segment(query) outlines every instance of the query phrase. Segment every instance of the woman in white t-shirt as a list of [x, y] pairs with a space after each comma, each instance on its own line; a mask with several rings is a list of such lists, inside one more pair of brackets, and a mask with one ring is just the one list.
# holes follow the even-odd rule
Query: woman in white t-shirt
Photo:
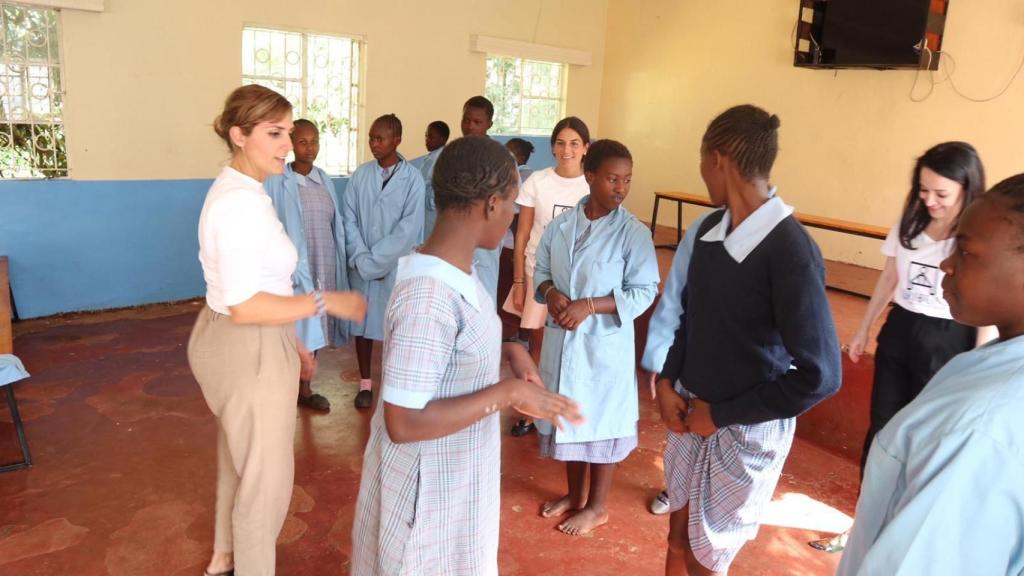
[[365, 301], [355, 292], [316, 292], [294, 296], [292, 278], [298, 255], [261, 184], [267, 176], [282, 173], [291, 145], [292, 116], [290, 103], [280, 94], [256, 84], [238, 88], [228, 96], [223, 112], [214, 122], [214, 129], [231, 150], [231, 163], [220, 172], [207, 194], [199, 220], [199, 256], [207, 287], [205, 308], [199, 313], [188, 344], [189, 365], [218, 424], [218, 475], [214, 551], [205, 573], [212, 576], [228, 574], [271, 575], [275, 570], [275, 543], [287, 513], [293, 485], [294, 460], [293, 448], [299, 369], [294, 323], [300, 319], [326, 313], [336, 317], [360, 321], [365, 313]]
[[[547, 314], [547, 305], [537, 303], [532, 296], [534, 292], [533, 275], [536, 249], [547, 226], [556, 216], [574, 207], [590, 190], [583, 173], [582, 163], [590, 142], [589, 128], [578, 117], [567, 117], [558, 122], [553, 129], [550, 141], [556, 166], [535, 172], [523, 183], [516, 202], [520, 206], [513, 258], [513, 286], [503, 305], [505, 311], [521, 317], [520, 330], [528, 332], [530, 353], [535, 362], [539, 363], [544, 324]], [[512, 436], [523, 436], [533, 430], [533, 423], [521, 419], [512, 428]]]
[[[953, 320], [943, 295], [942, 282], [944, 275], [938, 266], [954, 249], [957, 224], [963, 210], [985, 187], [983, 166], [973, 146], [963, 142], [948, 142], [934, 146], [917, 159], [912, 178], [912, 187], [907, 197], [900, 220], [891, 230], [882, 248], [887, 262], [877, 282], [863, 319], [847, 349], [851, 361], [858, 362], [867, 345], [870, 328], [890, 302], [894, 303], [878, 336], [871, 399], [870, 425], [862, 450], [861, 473], [875, 436], [891, 418], [917, 396], [936, 372], [955, 355], [971, 349], [994, 333], [989, 329], [978, 329], [960, 324]], [[841, 550], [845, 543], [845, 533], [836, 537], [810, 542], [813, 547], [831, 552]]]

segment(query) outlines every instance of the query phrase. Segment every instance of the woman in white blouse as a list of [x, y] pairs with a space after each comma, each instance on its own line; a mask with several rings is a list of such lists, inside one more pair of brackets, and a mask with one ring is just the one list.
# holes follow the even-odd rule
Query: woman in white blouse
[[265, 87], [250, 85], [238, 88], [228, 96], [223, 112], [214, 122], [214, 129], [231, 151], [230, 164], [217, 176], [206, 197], [199, 221], [199, 255], [207, 287], [206, 303], [193, 328], [188, 347], [190, 367], [218, 424], [218, 476], [214, 552], [205, 572], [210, 576], [227, 574], [270, 575], [275, 572], [275, 542], [286, 515], [291, 496], [294, 471], [293, 443], [299, 368], [294, 321], [322, 313], [341, 318], [362, 320], [366, 305], [361, 296], [346, 291], [293, 296], [292, 276], [298, 253], [285, 232], [261, 183], [268, 176], [281, 173], [292, 147], [289, 134], [292, 129], [291, 105], [283, 96]]

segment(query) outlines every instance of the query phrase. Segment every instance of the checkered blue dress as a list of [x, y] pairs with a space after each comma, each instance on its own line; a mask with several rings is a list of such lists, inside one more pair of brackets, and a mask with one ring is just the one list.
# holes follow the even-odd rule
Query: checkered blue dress
[[[393, 444], [386, 432], [382, 399], [373, 417], [364, 461], [353, 534], [352, 574], [358, 576], [377, 575], [456, 576], [497, 575], [500, 493], [500, 432], [497, 412], [466, 428], [442, 438], [403, 444]], [[466, 395], [498, 382], [501, 348], [501, 326], [490, 296], [474, 276], [479, 311], [448, 284], [429, 275], [398, 280], [385, 321], [382, 398], [387, 397], [387, 387], [393, 387], [397, 393], [437, 399]]]
[[[793, 440], [796, 424], [796, 418], [787, 418], [754, 425], [733, 425], [718, 429], [706, 438], [693, 433], [681, 435], [669, 431], [664, 456], [665, 472], [671, 512], [675, 512], [688, 505], [688, 530], [690, 545], [696, 559], [705, 567], [716, 572], [726, 572], [745, 542], [756, 538], [763, 509], [771, 499]], [[693, 396], [684, 390], [680, 390], [685, 397]]]

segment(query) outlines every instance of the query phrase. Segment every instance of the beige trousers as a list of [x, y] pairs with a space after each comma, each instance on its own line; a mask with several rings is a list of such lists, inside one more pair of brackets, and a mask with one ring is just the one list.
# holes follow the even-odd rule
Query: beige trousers
[[189, 365], [218, 424], [218, 465], [215, 540], [214, 547], [217, 552], [234, 552], [235, 574], [242, 576], [273, 575], [275, 571], [276, 541], [289, 509], [294, 477], [294, 438], [299, 365], [293, 325], [275, 326], [242, 326], [234, 324], [229, 317], [204, 307], [197, 318], [188, 345]]

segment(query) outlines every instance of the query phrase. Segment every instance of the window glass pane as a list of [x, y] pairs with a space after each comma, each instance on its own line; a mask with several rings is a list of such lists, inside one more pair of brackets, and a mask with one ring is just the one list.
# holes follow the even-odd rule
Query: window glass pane
[[59, 16], [57, 10], [0, 3], [0, 178], [30, 178], [67, 176], [67, 162], [64, 130], [61, 124], [63, 99], [59, 53]]
[[485, 95], [495, 105], [494, 133], [504, 133], [547, 134], [560, 118], [564, 105], [564, 64], [559, 63], [534, 61], [500, 56], [490, 56], [487, 60]]
[[314, 122], [321, 131], [321, 146], [317, 164], [332, 174], [348, 174], [355, 170], [358, 149], [355, 136], [358, 110], [359, 42], [349, 38], [264, 29], [247, 29], [243, 31], [242, 48], [243, 84], [258, 83], [284, 94], [294, 105], [294, 118], [305, 118]]

